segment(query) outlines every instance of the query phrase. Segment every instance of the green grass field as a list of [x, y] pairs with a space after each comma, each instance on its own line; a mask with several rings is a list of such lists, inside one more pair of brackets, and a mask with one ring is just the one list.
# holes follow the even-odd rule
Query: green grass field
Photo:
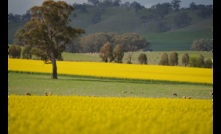
[[[211, 99], [212, 97], [211, 93], [213, 89], [212, 85], [205, 85], [195, 84], [197, 85], [192, 84], [170, 83], [162, 82], [164, 83], [154, 82], [144, 82], [121, 80], [107, 79], [91, 78], [81, 77], [63, 76], [59, 76], [59, 79], [56, 80], [50, 79], [50, 75], [18, 73], [10, 72], [8, 75], [8, 94], [26, 95], [25, 94], [27, 91], [34, 95], [44, 95], [45, 92], [50, 92], [56, 95], [68, 95], [91, 96], [103, 96], [108, 97], [112, 96], [117, 97], [138, 97], [161, 98], [181, 98], [184, 96], [200, 99]], [[172, 93], [176, 92], [179, 96], [173, 96]]]

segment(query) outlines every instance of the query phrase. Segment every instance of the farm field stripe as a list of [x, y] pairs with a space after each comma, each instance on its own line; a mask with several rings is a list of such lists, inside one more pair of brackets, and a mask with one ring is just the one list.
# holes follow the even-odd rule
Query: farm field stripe
[[38, 134], [43, 133], [52, 134], [56, 133], [57, 134], [95, 134], [100, 133], [111, 134], [115, 133], [126, 134], [141, 134], [145, 133], [152, 134], [172, 134], [170, 133], [178, 134], [182, 133], [189, 134], [204, 133], [208, 134], [213, 133], [212, 110], [212, 100], [190, 99], [180, 99], [152, 98], [134, 98], [130, 97], [126, 98], [108, 97], [92, 97], [70, 96], [22, 96], [10, 95], [8, 102], [8, 132], [11, 134], [22, 134], [27, 133]]
[[[97, 77], [120, 78], [134, 79], [143, 80], [156, 80], [171, 81], [184, 82], [203, 83], [212, 84], [213, 80], [213, 73], [212, 69], [198, 68], [183, 67], [173, 66], [169, 66], [147, 65], [139, 65], [131, 64], [133, 65], [125, 64], [108, 63], [92, 62], [73, 62], [61, 61], [57, 61], [58, 74], [76, 75], [93, 76]], [[51, 73], [52, 68], [52, 64], [44, 64], [44, 62], [39, 60], [34, 60], [14, 59], [8, 59], [8, 71], [22, 71], [26, 72], [47, 73]]]

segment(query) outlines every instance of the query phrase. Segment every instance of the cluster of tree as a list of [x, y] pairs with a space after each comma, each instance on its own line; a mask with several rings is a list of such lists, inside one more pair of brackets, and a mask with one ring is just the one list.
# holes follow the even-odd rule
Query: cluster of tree
[[[88, 0], [88, 4], [86, 3], [82, 4], [88, 7], [90, 6], [97, 7], [124, 7], [133, 8], [137, 11], [145, 8], [144, 6], [139, 3], [135, 1], [131, 2], [133, 3], [128, 2], [122, 3], [121, 0]], [[76, 3], [75, 5], [77, 5]]]
[[189, 60], [189, 66], [192, 67], [209, 68], [212, 68], [213, 64], [212, 60], [210, 59], [205, 60], [203, 55], [198, 56], [200, 57], [191, 57]]
[[[135, 12], [138, 13], [138, 11], [142, 11], [146, 13], [140, 17], [140, 22], [142, 23], [146, 23], [152, 20], [157, 21], [158, 28], [157, 31], [159, 32], [163, 32], [184, 27], [190, 25], [192, 20], [192, 19], [189, 15], [189, 11], [197, 12], [196, 13], [197, 15], [202, 18], [206, 18], [211, 17], [213, 13], [213, 9], [212, 5], [196, 5], [194, 2], [190, 3], [190, 4], [189, 8], [180, 8], [181, 1], [179, 0], [171, 0], [171, 2], [160, 3], [152, 6], [150, 8], [146, 8], [139, 3], [134, 1], [135, 2], [130, 3], [130, 2], [123, 3], [122, 4], [120, 0], [117, 0], [117, 6], [123, 7], [134, 9]], [[90, 6], [99, 7], [110, 7], [114, 6], [114, 4], [110, 4], [115, 2], [116, 1], [108, 0], [88, 0], [89, 5], [85, 4], [84, 3], [84, 7], [75, 5], [75, 6], [80, 7], [82, 7], [79, 9], [85, 11], [86, 8]], [[92, 18], [92, 23], [95, 24], [99, 22], [102, 15], [102, 12], [97, 11], [94, 15], [93, 20]], [[170, 16], [169, 18], [165, 18], [166, 14], [167, 16], [169, 13], [172, 18], [172, 23]]]
[[167, 53], [164, 53], [161, 57], [161, 59], [159, 63], [161, 65], [169, 65], [174, 66], [178, 65], [178, 53], [176, 52], [172, 52], [170, 55], [170, 59]]
[[[87, 9], [91, 7], [95, 7], [95, 11], [92, 16], [91, 21], [92, 24], [96, 24], [100, 22], [101, 20], [102, 13], [105, 11], [105, 7], [126, 7], [135, 9], [136, 13], [139, 10], [146, 8], [140, 4], [141, 3], [135, 2], [135, 1], [131, 3], [127, 2], [124, 4], [121, 3], [121, 0], [88, 0], [88, 3], [80, 4], [75, 4], [77, 3], [73, 4], [73, 6], [74, 8], [82, 13], [87, 13], [88, 11]], [[73, 17], [77, 17], [77, 14], [73, 14]]]
[[[206, 5], [197, 5], [193, 2], [194, 3], [191, 3], [189, 8], [180, 8], [180, 0], [172, 0], [171, 3], [165, 3], [153, 5], [151, 8], [147, 9], [147, 14], [144, 15], [140, 17], [140, 19], [142, 23], [146, 23], [149, 21], [153, 20], [157, 20], [158, 22], [158, 32], [163, 32], [180, 28], [187, 26], [191, 24], [192, 18], [189, 14], [190, 10], [191, 12], [195, 12], [199, 17], [203, 18], [207, 18], [212, 16], [213, 14], [213, 10], [212, 5], [204, 6]], [[195, 5], [195, 8], [192, 8], [192, 5]], [[171, 17], [166, 17], [167, 15]]]
[[68, 45], [66, 49], [67, 52], [81, 52], [86, 53], [84, 52], [96, 53], [94, 52], [98, 53], [100, 50], [100, 49], [105, 43], [110, 42], [110, 43], [112, 46], [113, 47], [118, 44], [121, 44], [124, 49], [125, 53], [126, 52], [132, 51], [131, 52], [142, 49], [148, 50], [152, 50], [150, 48], [150, 42], [149, 42], [143, 37], [138, 34], [134, 33], [126, 33], [121, 35], [114, 33], [108, 33], [98, 32], [100, 33], [91, 34], [87, 36], [82, 37], [77, 40], [76, 39], [74, 43]]
[[[128, 2], [122, 3], [121, 0], [88, 0], [88, 4], [96, 7], [113, 7], [113, 6], [117, 7], [121, 6], [122, 7], [134, 8], [137, 13], [138, 10], [145, 9], [145, 7], [139, 3], [135, 1], [131, 2], [133, 3]], [[180, 8], [180, 5], [181, 1], [179, 0], [172, 0], [171, 3], [166, 3], [165, 5], [170, 7], [172, 9], [176, 11]], [[164, 12], [164, 10], [161, 11]], [[157, 4], [160, 5], [162, 4]], [[84, 5], [86, 5], [85, 3]]]
[[14, 58], [32, 59], [33, 54], [37, 59], [43, 60], [46, 63], [50, 62], [49, 60], [50, 54], [49, 56], [46, 52], [36, 48], [32, 48], [31, 46], [27, 45], [23, 47], [23, 48], [22, 50], [21, 46], [17, 45], [10, 45], [9, 48], [8, 53], [9, 57]]
[[107, 7], [111, 7], [115, 6], [118, 7], [121, 5], [121, 0], [88, 0], [88, 3], [93, 6], [98, 6]]
[[203, 18], [211, 17], [212, 14], [213, 16], [213, 6], [211, 5], [203, 5], [201, 4], [197, 5], [193, 2], [191, 3], [190, 4], [189, 8], [190, 10], [194, 10], [198, 11], [198, 16], [202, 17]]
[[198, 40], [194, 40], [191, 47], [191, 50], [200, 51], [212, 51], [213, 47], [213, 44], [212, 40], [206, 39], [196, 39]]
[[116, 45], [114, 49], [113, 48], [110, 42], [105, 43], [102, 47], [101, 47], [99, 55], [101, 58], [103, 62], [113, 62], [113, 61], [117, 63], [122, 63], [122, 60], [124, 56], [124, 52], [123, 47], [119, 44]]
[[46, 64], [49, 60], [49, 55], [44, 51], [40, 51], [42, 50], [35, 48], [30, 47], [32, 46], [27, 45], [23, 47], [23, 48], [22, 50], [21, 46], [17, 45], [10, 45], [9, 48], [8, 53], [9, 57], [14, 58], [32, 59], [33, 54], [37, 59], [43, 60]]
[[[203, 55], [201, 55], [197, 58], [198, 57], [189, 57], [188, 53], [185, 53], [182, 57], [182, 65], [186, 66], [195, 67], [207, 68], [211, 68], [213, 64], [211, 59], [209, 59], [205, 60]], [[161, 65], [169, 65], [173, 66], [178, 65], [178, 53], [174, 52], [173, 51], [170, 55], [170, 59], [167, 53], [164, 53], [161, 57], [161, 59], [159, 63]]]
[[[102, 60], [102, 62], [110, 62], [123, 63], [123, 60], [122, 62], [124, 55], [124, 49], [122, 45], [118, 44], [114, 47], [114, 50], [112, 46], [113, 46], [110, 42], [106, 42], [101, 48], [99, 54], [99, 55]], [[138, 62], [141, 64], [147, 64], [147, 55], [145, 53], [141, 53], [138, 58]], [[127, 62], [128, 64], [132, 64], [131, 59], [130, 57]]]

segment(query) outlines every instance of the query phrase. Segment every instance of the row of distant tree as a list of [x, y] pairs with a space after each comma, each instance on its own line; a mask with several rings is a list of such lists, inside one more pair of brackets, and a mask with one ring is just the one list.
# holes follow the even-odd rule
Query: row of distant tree
[[[182, 56], [182, 65], [186, 66], [195, 67], [208, 68], [212, 68], [213, 63], [212, 60], [213, 59], [209, 59], [205, 60], [203, 55], [201, 55], [198, 57], [189, 57], [189, 55], [190, 54], [186, 53]], [[164, 53], [161, 57], [161, 61], [160, 59], [159, 65], [168, 65], [175, 66], [179, 64], [178, 54], [177, 52], [173, 52], [169, 55], [166, 53]]]
[[[103, 61], [113, 61], [117, 59], [118, 63], [122, 62], [122, 58], [118, 58], [123, 55], [122, 52], [134, 52], [140, 50], [148, 51], [152, 51], [151, 47], [151, 43], [148, 41], [143, 37], [138, 34], [134, 33], [126, 33], [121, 35], [114, 33], [107, 33], [99, 32], [101, 33], [90, 34], [90, 35], [79, 38], [75, 38], [72, 43], [69, 44], [64, 48], [61, 49], [67, 51], [65, 52], [80, 53], [94, 53], [109, 52], [109, 54], [100, 54], [100, 58], [101, 57]], [[198, 39], [192, 42], [191, 50], [198, 51], [212, 51], [213, 47], [212, 40], [204, 39]], [[24, 58], [31, 58], [31, 55], [34, 55], [46, 61], [47, 61], [50, 56], [45, 52], [35, 48], [30, 48], [32, 47], [29, 46], [25, 47], [22, 56]], [[12, 54], [11, 57], [20, 57], [18, 53], [20, 50], [21, 52], [20, 48], [13, 46], [10, 50]], [[57, 49], [56, 54], [56, 58], [59, 60], [63, 60], [60, 49]], [[17, 39], [15, 44], [21, 45], [25, 46], [24, 42], [20, 41]], [[131, 57], [128, 57], [128, 63], [132, 62], [131, 61]], [[115, 48], [116, 50], [113, 49]], [[118, 52], [120, 51], [121, 53]]]
[[21, 15], [9, 13], [8, 16], [8, 22], [14, 22], [27, 21], [31, 19], [31, 14], [28, 10], [25, 14]]
[[[102, 62], [108, 62], [123, 63], [124, 51], [122, 46], [118, 44], [113, 48], [110, 42], [106, 42], [100, 49], [99, 55], [100, 57]], [[31, 49], [31, 47], [29, 46], [24, 47], [23, 52], [20, 46], [16, 45], [13, 45], [9, 47], [9, 56], [13, 58], [20, 58], [22, 53], [22, 58], [27, 59], [31, 59], [32, 57], [32, 55], [34, 55], [47, 63], [49, 60], [47, 54], [37, 50], [38, 49]], [[211, 59], [209, 59], [205, 60], [203, 55], [201, 55], [198, 57], [190, 57], [187, 52], [182, 57], [182, 65], [186, 66], [195, 67], [208, 68], [212, 68], [213, 63]], [[177, 52], [172, 52], [169, 56], [167, 53], [163, 53], [159, 62], [159, 65], [173, 66], [177, 66], [179, 63], [179, 57]], [[141, 53], [138, 57], [138, 62], [141, 64], [148, 64], [148, 57], [145, 53]], [[132, 53], [131, 51], [128, 55], [127, 59], [128, 59], [127, 63], [130, 64], [132, 64], [131, 60], [132, 58]], [[62, 60], [62, 57], [60, 57], [60, 60]]]
[[[124, 51], [123, 47], [121, 46], [123, 45], [117, 44], [113, 50], [113, 48], [110, 42], [108, 42], [106, 43], [102, 46], [100, 50], [99, 55], [103, 62], [108, 62], [123, 63]], [[147, 58], [146, 54], [141, 53], [138, 58], [138, 62], [141, 64], [147, 64]], [[134, 52], [129, 52], [127, 59], [128, 60], [127, 62], [128, 64], [132, 64], [131, 60], [132, 58], [132, 53]]]
[[[79, 9], [83, 11], [86, 11], [86, 8], [89, 7], [93, 6], [96, 7], [123, 7], [134, 8], [136, 11], [141, 10], [146, 8], [147, 9], [146, 7], [135, 1], [131, 2], [132, 3], [128, 2], [122, 3], [121, 0], [88, 0], [88, 2], [83, 4], [73, 4], [73, 7], [76, 7], [76, 9]], [[161, 4], [160, 3], [152, 6], [150, 9], [156, 8], [160, 9], [159, 8], [163, 9], [159, 12], [165, 12], [165, 13], [172, 9], [172, 10], [176, 11], [180, 9], [181, 0], [171, 0], [171, 2], [165, 2]], [[207, 6], [201, 4], [197, 5], [193, 2], [191, 4], [190, 2], [189, 8], [193, 10], [197, 9], [201, 9], [207, 7]], [[208, 6], [211, 7], [211, 5]]]
[[[122, 46], [118, 44], [113, 50], [112, 46], [110, 43], [106, 43], [101, 47], [99, 55], [102, 59], [103, 62], [111, 62], [115, 61], [117, 63], [122, 63], [122, 60], [124, 56], [124, 52]], [[210, 59], [205, 60], [203, 55], [201, 55], [198, 57], [189, 57], [188, 53], [185, 53], [182, 58], [182, 65], [187, 66], [193, 67], [210, 68], [212, 67], [212, 60]], [[169, 57], [167, 53], [164, 53], [161, 57], [160, 62], [159, 60], [159, 65], [176, 66], [179, 64], [179, 57], [177, 52], [173, 52], [169, 55]], [[148, 64], [148, 58], [146, 54], [145, 53], [141, 53], [138, 58], [138, 62], [141, 64]], [[128, 54], [128, 59], [127, 63], [129, 64], [132, 64], [131, 60], [132, 56], [132, 52]]]

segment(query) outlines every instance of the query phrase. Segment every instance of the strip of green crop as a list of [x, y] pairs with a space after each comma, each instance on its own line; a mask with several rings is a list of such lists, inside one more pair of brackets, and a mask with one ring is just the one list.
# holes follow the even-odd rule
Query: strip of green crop
[[[126, 78], [107, 77], [101, 77], [103, 76], [98, 77], [98, 76], [80, 75], [66, 74], [59, 74], [59, 76], [71, 77], [76, 78], [85, 78], [96, 79], [110, 81], [128, 82], [139, 83], [156, 84], [158, 83], [165, 84], [163, 83], [176, 84], [182, 84], [199, 85], [206, 85], [210, 86], [214, 84], [205, 83], [189, 82], [174, 81], [158, 80], [146, 80]], [[21, 71], [9, 70], [8, 70], [8, 73], [21, 73], [37, 75], [52, 75], [49, 73], [32, 72]]]

